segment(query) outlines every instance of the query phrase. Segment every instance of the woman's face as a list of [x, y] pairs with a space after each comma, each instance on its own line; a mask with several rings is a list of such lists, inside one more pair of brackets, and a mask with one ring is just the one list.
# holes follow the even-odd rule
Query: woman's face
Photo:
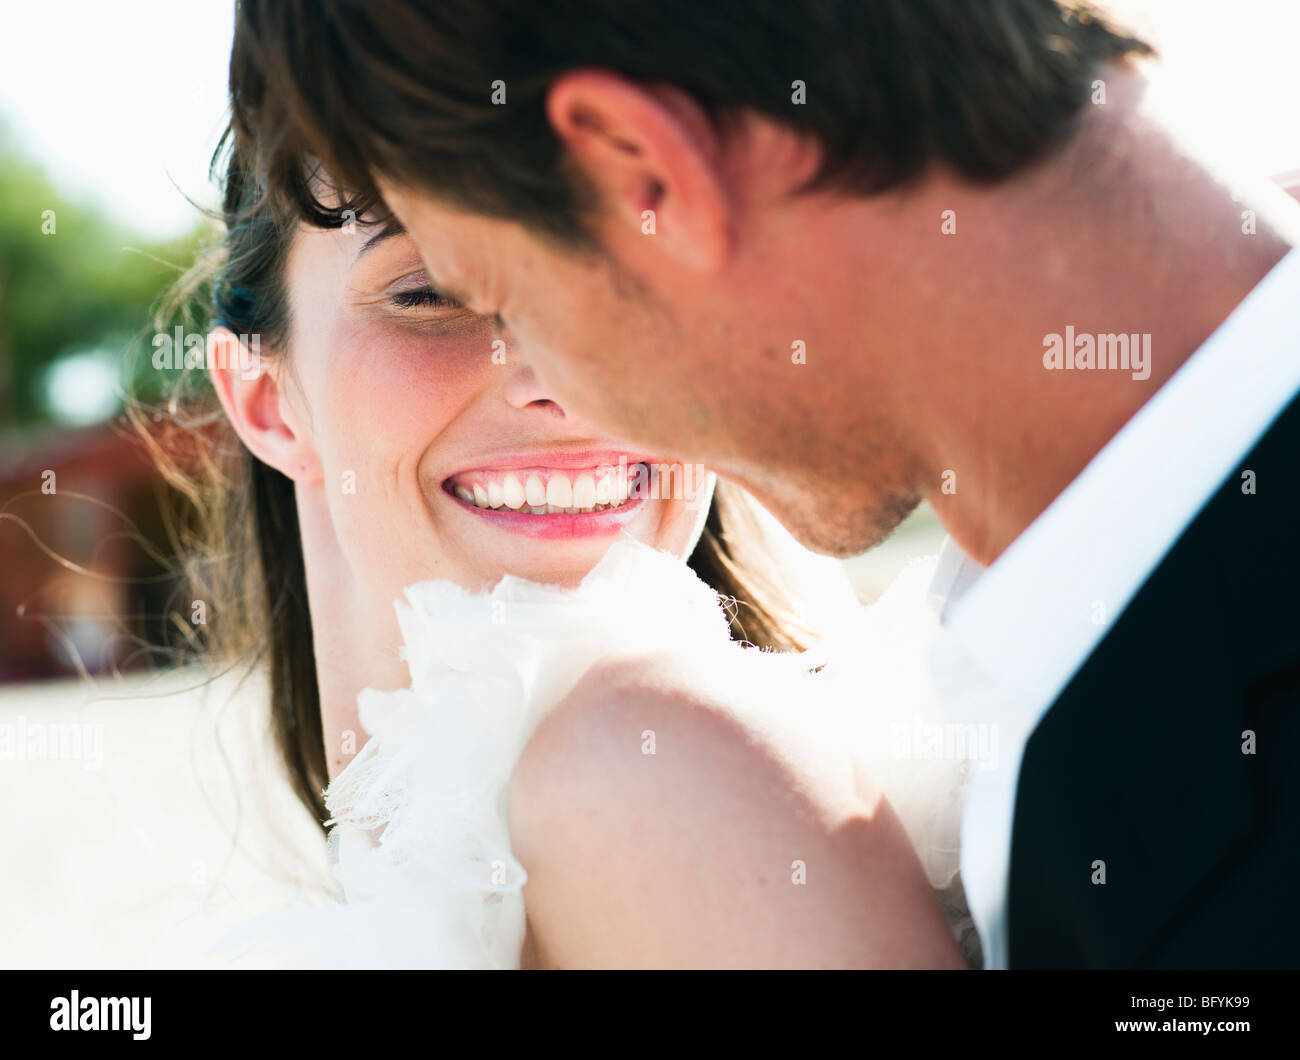
[[712, 493], [714, 477], [667, 454], [638, 451], [574, 418], [540, 386], [524, 351], [496, 332], [492, 319], [476, 316], [429, 289], [418, 251], [408, 235], [376, 225], [357, 224], [354, 232], [301, 227], [288, 256], [287, 279], [291, 335], [288, 352], [289, 394], [318, 457], [324, 496], [345, 563], [361, 584], [394, 600], [404, 585], [442, 577], [474, 591], [495, 583], [505, 572], [556, 584], [575, 585], [622, 533], [685, 558], [698, 538]]

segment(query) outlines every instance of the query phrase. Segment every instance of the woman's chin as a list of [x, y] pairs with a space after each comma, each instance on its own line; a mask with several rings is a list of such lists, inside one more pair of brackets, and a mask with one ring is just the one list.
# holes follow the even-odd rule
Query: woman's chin
[[616, 539], [602, 541], [567, 542], [558, 548], [516, 547], [485, 557], [479, 568], [481, 575], [478, 580], [480, 589], [494, 586], [505, 574], [544, 584], [570, 588], [577, 587], [583, 579], [600, 561]]

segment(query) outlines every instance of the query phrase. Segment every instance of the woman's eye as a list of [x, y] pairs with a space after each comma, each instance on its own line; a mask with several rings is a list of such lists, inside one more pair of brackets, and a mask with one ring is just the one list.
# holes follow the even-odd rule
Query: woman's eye
[[390, 296], [391, 304], [400, 309], [433, 308], [454, 309], [459, 307], [459, 303], [455, 300], [444, 296], [429, 286], [397, 292]]

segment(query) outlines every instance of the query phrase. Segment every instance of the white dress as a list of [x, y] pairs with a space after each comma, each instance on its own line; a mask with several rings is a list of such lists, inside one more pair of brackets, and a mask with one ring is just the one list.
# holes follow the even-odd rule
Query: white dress
[[978, 966], [978, 940], [961, 896], [957, 842], [969, 760], [920, 754], [915, 734], [942, 722], [942, 710], [928, 674], [929, 650], [936, 622], [925, 591], [934, 561], [914, 561], [874, 606], [859, 606], [837, 564], [806, 553], [794, 557], [802, 594], [820, 610], [818, 621], [834, 631], [807, 654], [761, 652], [734, 642], [718, 596], [681, 561], [630, 540], [619, 541], [577, 589], [565, 590], [507, 576], [491, 592], [472, 594], [442, 580], [413, 585], [396, 605], [411, 678], [409, 690], [361, 692], [358, 713], [370, 740], [328, 787], [325, 801], [332, 816], [329, 847], [340, 905], [267, 913], [223, 937], [214, 951], [237, 963], [251, 956], [294, 968], [518, 968], [525, 934], [524, 869], [513, 855], [507, 825], [507, 794], [514, 766], [539, 723], [599, 658], [649, 654], [711, 672], [755, 710], [798, 711], [800, 723], [853, 750], [859, 765], [885, 794], [904, 825], [969, 963]]

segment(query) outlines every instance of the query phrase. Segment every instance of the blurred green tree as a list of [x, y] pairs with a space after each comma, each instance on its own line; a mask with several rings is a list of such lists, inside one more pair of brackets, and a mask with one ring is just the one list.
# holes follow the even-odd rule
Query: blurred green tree
[[208, 224], [196, 208], [194, 230], [182, 238], [166, 242], [149, 241], [133, 233], [100, 208], [69, 199], [55, 189], [40, 165], [25, 155], [7, 130], [0, 126], [0, 427], [28, 427], [47, 419], [47, 410], [40, 398], [40, 384], [45, 368], [62, 356], [87, 349], [110, 349], [135, 371], [129, 385], [145, 400], [156, 395], [163, 381], [148, 370], [152, 332], [150, 309], [195, 259]]

